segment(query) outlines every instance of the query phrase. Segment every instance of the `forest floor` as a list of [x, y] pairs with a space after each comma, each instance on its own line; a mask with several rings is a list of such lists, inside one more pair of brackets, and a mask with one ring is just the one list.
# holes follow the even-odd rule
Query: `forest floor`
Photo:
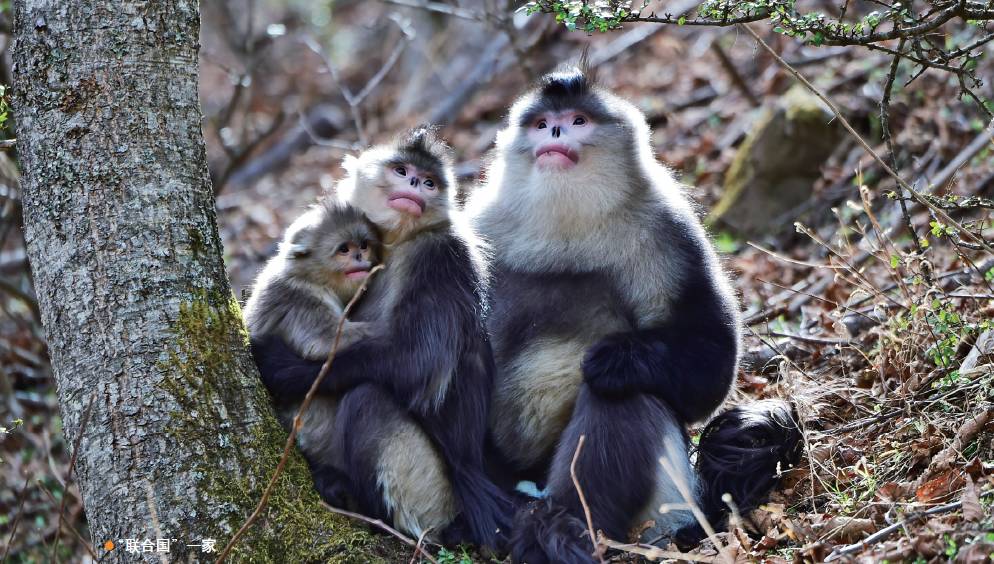
[[[738, 526], [693, 551], [701, 558], [729, 557], [737, 561], [822, 561], [831, 556], [851, 561], [989, 561], [994, 555], [994, 325], [994, 257], [914, 202], [906, 204], [914, 233], [908, 231], [891, 178], [853, 138], [842, 135], [795, 206], [783, 211], [772, 197], [762, 221], [747, 234], [716, 221], [709, 226], [742, 300], [746, 350], [732, 403], [779, 396], [797, 403], [805, 434], [805, 458], [796, 468], [784, 469], [784, 482], [768, 504], [738, 520]], [[341, 175], [340, 162], [349, 145], [359, 140], [348, 106], [323, 62], [299, 38], [314, 36], [334, 46], [339, 77], [357, 93], [383, 67], [388, 71], [359, 105], [367, 137], [379, 141], [429, 115], [425, 99], [447, 104], [462, 82], [446, 77], [445, 59], [464, 49], [470, 59], [460, 77], [487, 63], [492, 44], [471, 26], [405, 12], [425, 39], [402, 53], [396, 66], [385, 65], [401, 36], [384, 16], [395, 9], [348, 2], [330, 26], [312, 13], [273, 8], [257, 15], [251, 33], [268, 51], [252, 52], [224, 29], [226, 15], [205, 11], [202, 98], [212, 175], [226, 180], [218, 196], [218, 216], [232, 285], [241, 296], [291, 220]], [[794, 80], [748, 36], [733, 30], [632, 27], [596, 38], [532, 22], [520, 32], [533, 43], [516, 55], [505, 45], [488, 82], [456, 105], [443, 132], [456, 148], [463, 177], [475, 177], [507, 107], [535, 71], [548, 70], [589, 46], [602, 83], [641, 106], [653, 126], [656, 155], [679, 175], [705, 216], [720, 200], [734, 157], [767, 108], [777, 105]], [[0, 259], [0, 404], [0, 535], [15, 562], [49, 561], [58, 538], [60, 558], [81, 559], [86, 526], [77, 488], [66, 480], [70, 458], [61, 430], [54, 384], [23, 258], [19, 230], [5, 228]], [[959, 222], [979, 222], [991, 237], [990, 205], [969, 206], [967, 198], [994, 196], [994, 142], [987, 118], [974, 103], [959, 98], [956, 79], [932, 70], [914, 78], [914, 68], [900, 69], [889, 122], [901, 177], [950, 205], [945, 208]], [[802, 48], [788, 38], [767, 34], [767, 40], [835, 102], [876, 151], [887, 155], [877, 112], [890, 61], [885, 55], [849, 48]], [[285, 147], [315, 106], [330, 107], [332, 142]], [[240, 68], [253, 79], [232, 104], [232, 77]], [[990, 45], [978, 76], [994, 77]], [[6, 174], [4, 210], [17, 190]], [[247, 174], [246, 165], [273, 159], [260, 173]], [[638, 561], [639, 555], [617, 553], [613, 559]], [[325, 40], [335, 34], [353, 47]], [[450, 552], [439, 561], [460, 561]], [[64, 496], [65, 518], [57, 516]], [[358, 50], [366, 59], [349, 59]]]

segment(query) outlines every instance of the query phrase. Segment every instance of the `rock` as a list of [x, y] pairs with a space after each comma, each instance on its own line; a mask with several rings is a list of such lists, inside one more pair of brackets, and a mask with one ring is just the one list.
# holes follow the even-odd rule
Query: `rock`
[[742, 236], [755, 236], [779, 231], [782, 226], [769, 225], [772, 220], [803, 203], [810, 197], [815, 182], [821, 175], [821, 167], [842, 140], [842, 131], [829, 108], [801, 85], [795, 85], [773, 106], [764, 109], [739, 149], [726, 175], [723, 194], [707, 221]]

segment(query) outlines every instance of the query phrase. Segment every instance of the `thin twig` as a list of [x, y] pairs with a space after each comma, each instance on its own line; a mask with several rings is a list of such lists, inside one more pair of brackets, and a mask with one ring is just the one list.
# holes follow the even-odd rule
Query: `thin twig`
[[10, 548], [22, 514], [24, 503], [26, 499], [27, 489], [31, 479], [31, 475], [28, 475], [19, 493], [19, 499], [17, 511], [13, 521], [4, 551], [2, 559], [0, 559], [0, 563], [6, 563]]
[[[59, 517], [57, 530], [61, 530], [68, 491], [68, 487], [71, 480], [73, 470], [77, 461], [82, 438], [89, 422], [90, 417], [96, 396], [92, 395], [83, 414], [78, 432], [73, 445], [73, 451], [70, 460], [63, 489], [63, 493], [59, 509]], [[57, 553], [59, 538], [58, 533], [53, 543], [52, 555], [51, 557], [53, 562], [58, 562]]]
[[[61, 530], [61, 526], [64, 524], [95, 561], [98, 557], [88, 541], [83, 538], [82, 536], [71, 523], [65, 522], [62, 520], [60, 515], [59, 525], [56, 529], [55, 541], [58, 541], [58, 534]], [[41, 491], [46, 495], [53, 504], [53, 505], [59, 503], [41, 480], [37, 480], [36, 483]]]
[[922, 521], [926, 517], [953, 511], [960, 509], [962, 505], [962, 501], [957, 501], [932, 508], [920, 513], [916, 513], [882, 529], [857, 543], [841, 547], [834, 550], [831, 554], [826, 557], [825, 562], [829, 562], [837, 560], [845, 556], [857, 553], [871, 545], [883, 540], [893, 533], [907, 525]]
[[615, 541], [601, 535], [599, 541], [600, 543], [609, 548], [638, 555], [650, 560], [670, 559], [680, 561], [708, 562], [709, 563], [715, 562], [716, 558], [696, 554], [664, 550], [656, 546], [639, 543], [623, 543]]
[[592, 555], [596, 557], [599, 561], [603, 563], [603, 549], [594, 531], [592, 517], [589, 507], [576, 474], [576, 467], [580, 453], [584, 444], [586, 436], [581, 434], [570, 465], [570, 475], [579, 498], [584, 514], [590, 538], [593, 545], [593, 550]]
[[844, 346], [851, 345], [852, 341], [848, 339], [838, 338], [826, 338], [814, 336], [801, 335], [775, 331], [771, 331], [767, 334], [774, 336], [815, 344], [826, 345], [833, 345]]
[[362, 521], [379, 528], [397, 538], [403, 542], [413, 547], [418, 551], [428, 560], [434, 564], [438, 564], [436, 560], [421, 547], [414, 540], [388, 525], [381, 520], [368, 517], [364, 515], [337, 508], [336, 508], [322, 501], [321, 505], [326, 509], [334, 513]]
[[[894, 169], [898, 170], [898, 162], [890, 127], [890, 102], [894, 83], [896, 79], [901, 59], [901, 53], [906, 42], [906, 38], [901, 38], [897, 47], [898, 54], [893, 56], [885, 83], [884, 92], [880, 102], [880, 120], [881, 134], [885, 142], [891, 163]], [[904, 197], [904, 189], [899, 184], [900, 208], [908, 231], [911, 236], [916, 250], [919, 255], [923, 255], [923, 249], [919, 240]], [[930, 279], [925, 281], [930, 284]]]
[[[869, 145], [863, 138], [852, 126], [833, 102], [779, 55], [754, 31], [748, 25], [740, 25], [740, 27], [748, 32], [764, 50], [771, 54], [778, 63], [829, 107], [845, 128], [855, 139], [892, 178], [920, 204], [931, 210], [948, 225], [952, 226], [989, 252], [994, 251], [984, 240], [966, 229], [943, 210], [931, 202], [920, 192], [911, 186], [892, 169]], [[994, 128], [994, 119], [989, 127]]]
[[5, 140], [0, 140], [0, 151], [8, 151], [12, 149], [16, 146], [16, 139], [7, 139]]
[[385, 2], [401, 6], [421, 9], [446, 15], [473, 21], [484, 21], [485, 15], [477, 13], [473, 11], [440, 2], [421, 0], [384, 0]]
[[293, 424], [284, 446], [282, 455], [257, 505], [252, 513], [227, 544], [216, 559], [215, 564], [221, 564], [229, 554], [237, 542], [260, 515], [266, 505], [278, 479], [284, 468], [294, 447], [297, 434], [303, 425], [303, 415], [309, 407], [321, 383], [329, 373], [338, 350], [346, 319], [354, 305], [364, 292], [374, 274], [383, 268], [383, 265], [377, 265], [371, 271], [355, 294], [345, 307], [337, 328], [332, 348], [320, 371], [304, 398], [293, 419]]
[[414, 552], [408, 564], [414, 564], [419, 554], [425, 554], [421, 548], [425, 539], [431, 528], [429, 527], [424, 530], [419, 536]]
[[731, 555], [727, 553], [727, 548], [717, 537], [717, 533], [707, 519], [693, 497], [691, 490], [666, 456], [659, 457], [660, 464], [678, 490], [691, 511], [693, 515], [721, 556], [730, 564], [734, 564], [735, 560]]

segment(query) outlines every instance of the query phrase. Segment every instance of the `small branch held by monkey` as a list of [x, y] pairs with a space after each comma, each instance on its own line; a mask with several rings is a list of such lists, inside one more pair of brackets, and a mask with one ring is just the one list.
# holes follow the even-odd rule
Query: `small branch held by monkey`
[[246, 521], [232, 537], [216, 559], [216, 564], [221, 564], [230, 553], [236, 543], [257, 519], [266, 505], [278, 479], [284, 469], [295, 444], [297, 434], [302, 426], [302, 417], [308, 408], [320, 385], [330, 371], [339, 346], [347, 316], [365, 291], [371, 279], [384, 266], [378, 265], [372, 268], [355, 294], [345, 307], [338, 325], [333, 345], [330, 353], [293, 419], [293, 425], [285, 443], [282, 455], [255, 509]]

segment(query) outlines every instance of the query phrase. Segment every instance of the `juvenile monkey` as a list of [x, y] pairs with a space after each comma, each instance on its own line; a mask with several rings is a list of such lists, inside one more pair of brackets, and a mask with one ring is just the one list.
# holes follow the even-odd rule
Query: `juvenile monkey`
[[[326, 199], [314, 205], [287, 229], [276, 256], [270, 259], [256, 280], [244, 311], [245, 319], [252, 342], [272, 337], [281, 339], [296, 355], [322, 364], [330, 354], [344, 309], [378, 260], [378, 238], [372, 225], [356, 208]], [[330, 503], [340, 507], [344, 502], [345, 483], [340, 470], [340, 453], [336, 453], [332, 445], [333, 427], [339, 401], [335, 395], [317, 395], [304, 415], [303, 426], [297, 437], [298, 445], [310, 464], [318, 492]], [[372, 323], [345, 321], [339, 346], [343, 348], [372, 334]], [[282, 423], [289, 428], [303, 398], [292, 401], [278, 401], [276, 406]]]
[[[334, 432], [334, 450], [343, 454], [343, 469], [350, 479], [350, 493], [363, 513], [392, 522], [398, 528], [417, 536], [430, 530], [433, 537], [447, 543], [469, 542], [498, 549], [508, 531], [514, 509], [509, 499], [484, 473], [483, 449], [494, 363], [483, 321], [484, 266], [475, 236], [452, 206], [456, 188], [449, 147], [429, 128], [416, 128], [390, 144], [374, 147], [347, 161], [348, 176], [336, 187], [340, 198], [363, 212], [381, 230], [385, 270], [374, 278], [353, 319], [376, 324], [377, 332], [338, 351], [331, 373], [322, 381], [320, 392], [341, 396]], [[295, 402], [307, 391], [320, 369], [320, 363], [295, 356], [279, 337], [253, 341], [253, 351], [268, 389], [277, 398]]]

